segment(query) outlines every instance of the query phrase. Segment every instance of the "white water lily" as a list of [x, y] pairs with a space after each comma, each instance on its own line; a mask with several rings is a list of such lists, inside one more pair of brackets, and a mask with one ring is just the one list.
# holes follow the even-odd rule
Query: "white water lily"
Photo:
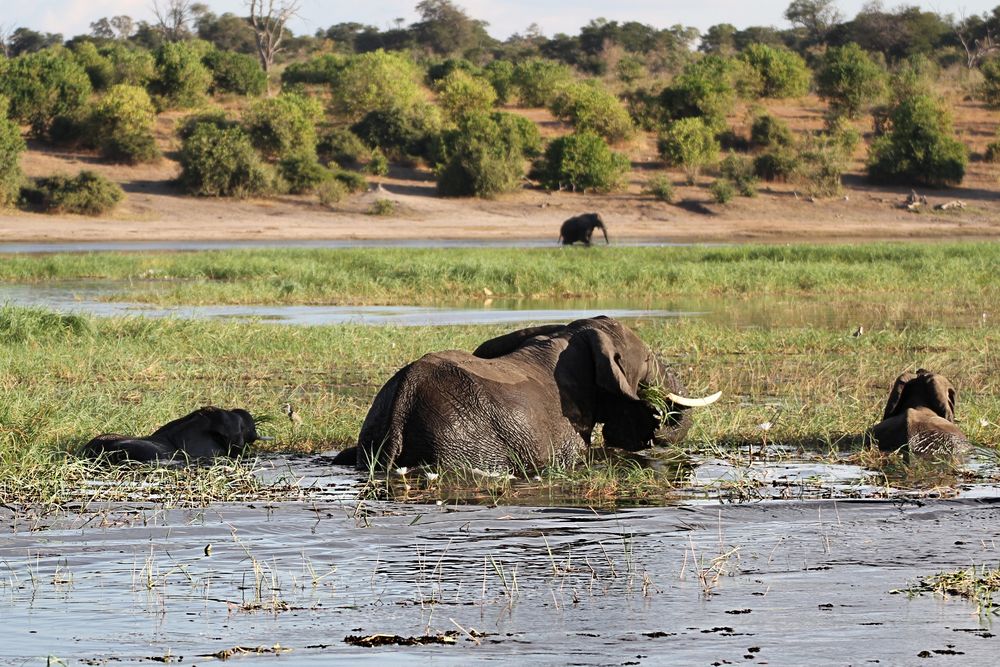
[[428, 472], [423, 473], [428, 481], [433, 481], [437, 479], [438, 479], [439, 475], [438, 473]]
[[768, 431], [773, 427], [773, 423], [770, 421], [766, 421], [758, 425], [758, 428], [764, 431]]
[[398, 467], [400, 468], [396, 468], [394, 472], [398, 475], [403, 476], [407, 474], [409, 470], [408, 471], [408, 467]]
[[980, 426], [985, 427], [989, 426], [991, 423], [988, 419], [984, 418], [980, 418]]

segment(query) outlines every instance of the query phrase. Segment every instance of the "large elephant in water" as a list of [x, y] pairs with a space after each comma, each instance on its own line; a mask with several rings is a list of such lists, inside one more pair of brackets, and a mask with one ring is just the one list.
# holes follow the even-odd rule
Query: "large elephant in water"
[[134, 438], [118, 434], [100, 434], [82, 447], [81, 455], [91, 457], [101, 457], [111, 462], [133, 461], [148, 462], [179, 462], [224, 456], [233, 457], [242, 455], [253, 442], [263, 439], [257, 434], [255, 420], [246, 410], [238, 409], [227, 410], [212, 406], [207, 406], [167, 423], [150, 435], [139, 438]]
[[948, 379], [941, 375], [919, 368], [916, 373], [906, 372], [897, 377], [892, 387], [885, 407], [882, 421], [872, 427], [871, 433], [882, 451], [896, 451], [902, 449], [907, 452], [918, 454], [942, 452], [952, 453], [966, 445], [967, 441], [963, 433], [954, 423], [954, 415], [957, 393]]
[[599, 213], [586, 213], [569, 218], [562, 223], [560, 230], [559, 242], [566, 246], [580, 241], [587, 246], [591, 246], [591, 239], [595, 228], [600, 228], [608, 245], [609, 241], [606, 227], [602, 218]]
[[[452, 467], [466, 466], [489, 470], [534, 470], [549, 464], [569, 465], [579, 461], [590, 444], [595, 425], [602, 424], [605, 445], [634, 451], [682, 439], [691, 425], [685, 408], [712, 403], [720, 394], [704, 399], [685, 399], [680, 382], [632, 331], [613, 319], [602, 316], [561, 325], [548, 325], [519, 330], [484, 342], [474, 352], [448, 351], [428, 354], [398, 371], [378, 392], [360, 431], [357, 447], [342, 452], [334, 462], [370, 469], [435, 464]], [[652, 395], [647, 387], [660, 388]]]

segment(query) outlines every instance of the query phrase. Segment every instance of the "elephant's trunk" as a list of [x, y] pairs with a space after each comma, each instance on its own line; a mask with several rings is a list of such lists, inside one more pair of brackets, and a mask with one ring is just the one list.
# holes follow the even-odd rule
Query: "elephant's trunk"
[[606, 242], [606, 245], [609, 245], [609, 241], [607, 231], [606, 232], [606, 227], [602, 224], [599, 225], [601, 229]]

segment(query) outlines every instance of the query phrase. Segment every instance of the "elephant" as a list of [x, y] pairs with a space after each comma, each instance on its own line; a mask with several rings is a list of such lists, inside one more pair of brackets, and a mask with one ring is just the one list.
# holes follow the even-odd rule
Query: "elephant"
[[147, 462], [173, 462], [220, 457], [239, 457], [254, 441], [266, 439], [258, 435], [254, 419], [250, 413], [242, 409], [227, 410], [212, 406], [206, 406], [164, 425], [148, 436], [136, 438], [118, 434], [109, 433], [98, 435], [82, 447], [81, 454], [85, 457], [100, 458], [115, 463], [126, 461]]
[[[455, 350], [429, 353], [398, 371], [378, 392], [361, 427], [357, 445], [340, 453], [333, 462], [369, 470], [428, 465], [528, 472], [549, 465], [571, 465], [580, 460], [590, 445], [595, 426], [601, 422], [605, 445], [632, 451], [681, 440], [692, 423], [685, 409], [714, 403], [722, 392], [703, 399], [684, 398], [681, 382], [635, 333], [614, 319], [602, 316], [561, 324], [544, 325], [518, 330], [484, 342], [472, 354]], [[665, 390], [659, 409], [649, 397], [649, 385]]]
[[961, 430], [955, 424], [954, 414], [957, 392], [946, 377], [920, 368], [915, 373], [905, 372], [898, 376], [893, 384], [885, 407], [882, 421], [872, 427], [871, 433], [881, 451], [902, 451], [906, 453], [922, 454], [958, 451], [968, 444]]
[[599, 213], [587, 213], [572, 217], [564, 221], [561, 226], [559, 240], [564, 245], [570, 245], [577, 242], [581, 242], [587, 246], [591, 246], [591, 238], [595, 228], [600, 228], [608, 245], [609, 243], [606, 227], [602, 218]]

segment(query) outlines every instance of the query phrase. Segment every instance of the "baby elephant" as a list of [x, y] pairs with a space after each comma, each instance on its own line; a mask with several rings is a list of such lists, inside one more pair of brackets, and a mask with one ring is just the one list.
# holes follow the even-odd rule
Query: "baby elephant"
[[586, 213], [568, 219], [562, 223], [559, 240], [563, 245], [569, 245], [580, 241], [587, 246], [591, 246], [591, 239], [595, 228], [600, 228], [607, 244], [609, 243], [606, 228], [602, 218], [598, 213]]
[[890, 391], [882, 421], [873, 426], [871, 433], [882, 451], [894, 451], [902, 449], [907, 453], [922, 454], [943, 452], [954, 453], [968, 444], [964, 435], [954, 423], [956, 392], [948, 379], [941, 375], [919, 368], [916, 373], [905, 372], [898, 377]]
[[242, 409], [227, 410], [212, 406], [207, 406], [166, 424], [150, 435], [140, 438], [133, 438], [117, 434], [100, 434], [82, 448], [81, 455], [95, 458], [100, 456], [111, 462], [135, 461], [142, 462], [178, 462], [223, 456], [234, 457], [242, 455], [248, 446], [261, 438], [257, 433], [254, 420], [250, 413]]

